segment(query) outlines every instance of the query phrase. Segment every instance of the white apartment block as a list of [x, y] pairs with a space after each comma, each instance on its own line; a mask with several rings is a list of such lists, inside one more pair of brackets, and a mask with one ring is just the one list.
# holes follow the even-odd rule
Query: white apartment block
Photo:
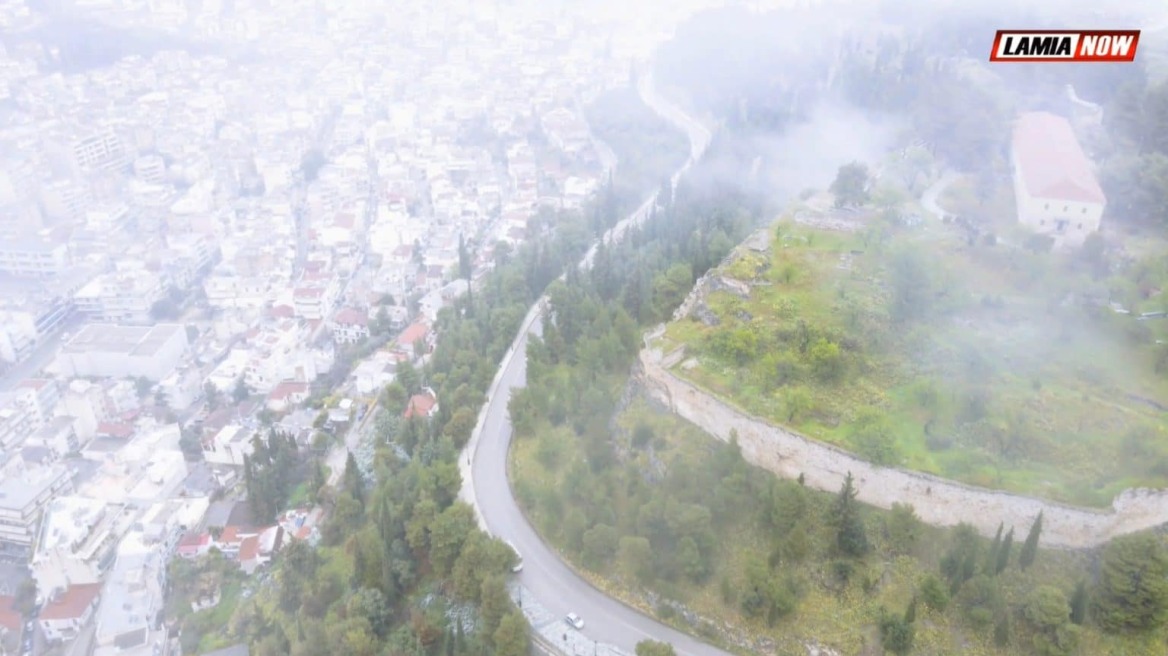
[[35, 390], [26, 388], [18, 388], [12, 392], [0, 394], [0, 449], [11, 449], [19, 445], [26, 437], [40, 428], [44, 424], [44, 419], [37, 406]]
[[104, 129], [96, 131], [85, 137], [75, 140], [72, 144], [72, 156], [77, 167], [85, 172], [100, 170], [115, 170], [126, 166], [129, 161], [127, 153], [120, 139], [115, 132], [109, 129]]
[[244, 277], [233, 275], [226, 275], [217, 273], [208, 278], [203, 285], [208, 304], [212, 307], [219, 309], [242, 309], [263, 307], [271, 298], [271, 285], [268, 279], [259, 276], [251, 277]]
[[93, 498], [75, 495], [61, 495], [52, 500], [45, 508], [40, 537], [36, 552], [31, 561], [33, 576], [37, 580], [38, 596], [46, 599], [53, 598], [73, 585], [94, 583], [100, 580], [100, 565], [111, 553], [116, 544], [118, 536], [126, 531], [136, 518], [124, 511], [124, 506]]
[[309, 320], [322, 320], [330, 314], [335, 300], [336, 290], [334, 285], [328, 284], [326, 285], [297, 287], [293, 293], [293, 308], [296, 316]]
[[226, 425], [218, 433], [203, 442], [203, 457], [206, 462], [213, 464], [236, 466], [243, 466], [244, 456], [249, 456], [254, 452], [252, 439], [254, 435], [253, 430], [237, 425]]
[[36, 327], [35, 317], [27, 312], [0, 311], [0, 361], [11, 363], [22, 361], [32, 353], [39, 341], [40, 334]]
[[46, 277], [58, 275], [69, 266], [69, 254], [67, 245], [63, 243], [56, 244], [36, 239], [0, 238], [0, 270], [16, 276], [31, 277]]
[[[103, 588], [96, 616], [93, 656], [120, 656], [127, 653], [140, 654], [161, 653], [166, 641], [166, 630], [157, 620], [163, 608], [166, 579], [164, 547], [142, 532], [135, 531], [128, 534], [119, 542], [116, 559]], [[157, 651], [152, 653], [153, 645], [158, 645]]]
[[79, 290], [73, 298], [78, 312], [94, 321], [145, 324], [151, 322], [151, 309], [154, 303], [162, 298], [165, 292], [158, 274], [143, 270], [111, 272], [100, 275]]
[[57, 495], [68, 492], [72, 486], [72, 479], [68, 469], [60, 464], [47, 467], [30, 468], [20, 476], [0, 480], [0, 551], [12, 554], [29, 555], [34, 549], [43, 508]]
[[137, 178], [143, 182], [153, 185], [163, 185], [166, 181], [166, 167], [165, 162], [160, 155], [153, 154], [143, 156], [135, 160], [133, 166], [134, 173]]

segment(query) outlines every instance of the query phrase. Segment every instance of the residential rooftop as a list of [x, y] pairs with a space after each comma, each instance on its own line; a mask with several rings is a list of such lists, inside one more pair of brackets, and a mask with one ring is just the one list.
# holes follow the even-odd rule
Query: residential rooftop
[[149, 327], [127, 326], [104, 324], [87, 324], [61, 348], [63, 352], [74, 353], [81, 353], [99, 351], [110, 353], [120, 353], [129, 356], [149, 357], [155, 355], [178, 331], [185, 331], [185, 327], [179, 324], [159, 324]]

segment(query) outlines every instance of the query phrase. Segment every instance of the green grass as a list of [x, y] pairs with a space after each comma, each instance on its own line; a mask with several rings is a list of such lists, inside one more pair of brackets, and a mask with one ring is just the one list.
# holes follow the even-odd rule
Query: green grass
[[[709, 293], [704, 303], [720, 320], [714, 327], [689, 318], [668, 324], [661, 346], [666, 353], [684, 344], [687, 356], [673, 372], [755, 414], [777, 423], [788, 423], [811, 437], [852, 449], [856, 415], [863, 408], [877, 408], [895, 438], [896, 465], [976, 484], [1081, 505], [1107, 508], [1117, 493], [1131, 486], [1168, 487], [1168, 438], [1146, 440], [1136, 453], [1123, 441], [1134, 429], [1165, 426], [1161, 412], [1138, 397], [1168, 406], [1168, 378], [1154, 370], [1155, 338], [1168, 339], [1168, 322], [1139, 322], [1105, 312], [1092, 318], [1083, 307], [1063, 307], [1058, 301], [1095, 284], [1070, 255], [1029, 253], [1007, 246], [967, 245], [955, 227], [932, 221], [915, 230], [895, 230], [885, 241], [782, 223], [769, 254], [741, 251], [721, 268], [725, 277], [753, 284], [747, 299], [725, 289]], [[886, 311], [892, 294], [888, 267], [893, 251], [913, 247], [927, 257], [929, 275], [939, 292], [931, 318], [904, 325], [892, 324]], [[806, 330], [844, 345], [845, 375], [827, 383], [811, 375], [806, 354], [792, 346], [795, 330]], [[759, 342], [751, 356], [735, 361], [710, 340], [751, 331]], [[813, 399], [812, 408], [789, 422], [784, 407], [785, 386], [805, 388]], [[780, 382], [773, 372], [775, 356], [802, 362], [797, 377]], [[989, 399], [983, 412], [964, 411], [979, 393]], [[915, 391], [931, 384], [935, 400], [925, 403]], [[966, 194], [959, 181], [954, 195]]]
[[310, 504], [311, 498], [308, 487], [309, 483], [305, 481], [297, 485], [291, 493], [288, 501], [286, 505], [289, 508], [297, 508]]
[[234, 644], [235, 640], [231, 639], [223, 629], [228, 626], [240, 601], [243, 582], [239, 580], [231, 580], [224, 583], [221, 589], [221, 598], [219, 603], [214, 607], [191, 615], [187, 620], [190, 626], [199, 627], [202, 636], [199, 642], [198, 653], [202, 653], [217, 650]]

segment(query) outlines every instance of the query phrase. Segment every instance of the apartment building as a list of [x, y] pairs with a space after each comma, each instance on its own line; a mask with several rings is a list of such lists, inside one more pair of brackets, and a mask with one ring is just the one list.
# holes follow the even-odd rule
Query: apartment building
[[69, 491], [73, 484], [68, 468], [60, 465], [54, 466], [30, 468], [21, 475], [0, 480], [0, 553], [25, 557], [30, 556], [35, 546], [43, 508], [57, 495]]
[[79, 290], [73, 298], [77, 312], [94, 321], [144, 324], [151, 323], [151, 308], [165, 293], [160, 276], [145, 270], [111, 272], [101, 274]]
[[97, 171], [119, 170], [126, 167], [130, 161], [128, 153], [121, 140], [113, 130], [106, 128], [94, 131], [80, 138], [74, 140], [71, 145], [71, 153], [75, 166], [83, 172], [87, 173]]
[[27, 238], [7, 237], [0, 239], [0, 271], [17, 276], [42, 278], [58, 275], [65, 271], [69, 264], [69, 255], [68, 246], [64, 243], [55, 243], [41, 238]]
[[18, 388], [9, 393], [0, 393], [0, 449], [11, 449], [20, 445], [27, 436], [40, 428], [44, 422], [44, 417], [38, 408], [35, 390], [24, 388]]

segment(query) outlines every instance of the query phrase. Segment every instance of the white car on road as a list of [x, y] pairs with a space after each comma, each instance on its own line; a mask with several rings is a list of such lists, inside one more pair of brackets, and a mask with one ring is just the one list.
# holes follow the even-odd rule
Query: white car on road
[[573, 612], [566, 614], [565, 621], [569, 626], [581, 631], [584, 627], [584, 621], [576, 613]]

